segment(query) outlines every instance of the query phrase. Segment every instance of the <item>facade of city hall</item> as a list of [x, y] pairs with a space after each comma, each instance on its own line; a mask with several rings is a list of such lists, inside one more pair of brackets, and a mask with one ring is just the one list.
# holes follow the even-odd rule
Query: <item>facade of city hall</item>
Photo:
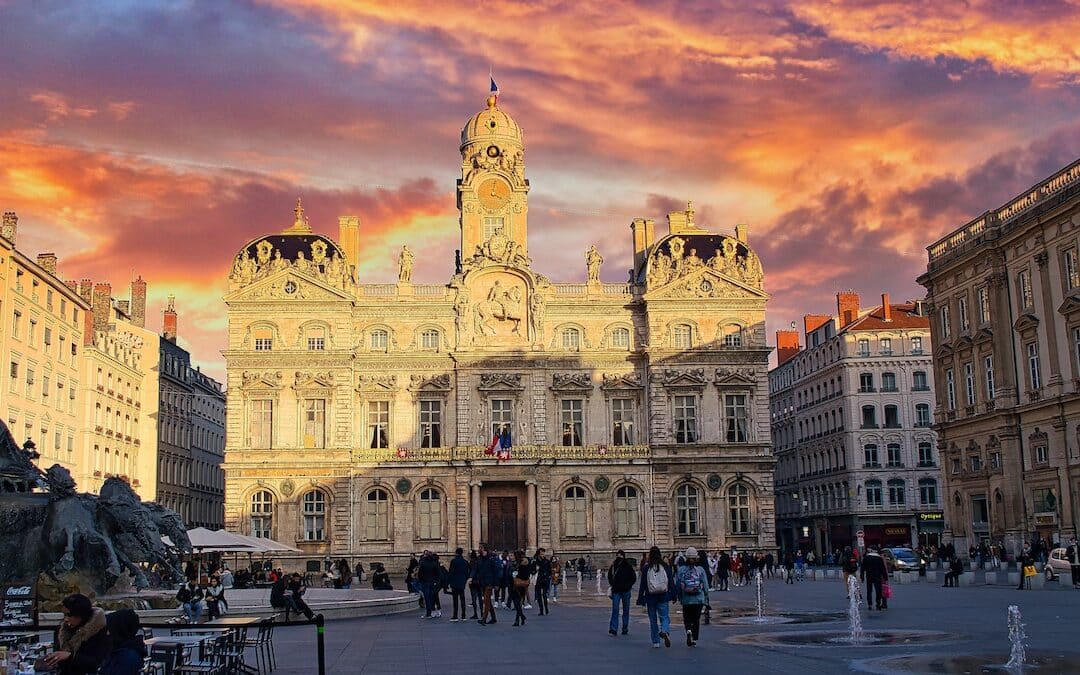
[[[486, 543], [498, 549], [545, 547], [561, 555], [645, 550], [655, 543], [665, 549], [774, 548], [773, 459], [770, 440], [763, 270], [741, 225], [729, 236], [697, 225], [692, 205], [668, 215], [668, 233], [657, 235], [652, 219], [632, 220], [634, 266], [628, 283], [601, 283], [602, 252], [592, 247], [583, 256], [587, 282], [553, 282], [531, 264], [528, 234], [528, 195], [522, 130], [491, 98], [485, 108], [471, 117], [461, 132], [461, 172], [457, 187], [462, 245], [454, 276], [443, 285], [412, 284], [413, 253], [400, 249], [398, 283], [369, 285], [355, 275], [362, 240], [359, 217], [341, 217], [337, 240], [313, 232], [298, 201], [291, 226], [252, 240], [234, 258], [228, 293], [226, 519], [229, 530], [277, 539], [301, 549], [297, 558], [343, 557], [390, 561], [427, 548], [442, 553]], [[508, 460], [487, 453], [495, 435], [510, 445]]]

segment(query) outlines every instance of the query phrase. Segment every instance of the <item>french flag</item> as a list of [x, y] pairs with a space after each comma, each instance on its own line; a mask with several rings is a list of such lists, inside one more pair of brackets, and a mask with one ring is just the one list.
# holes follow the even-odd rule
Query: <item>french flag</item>
[[485, 455], [495, 455], [495, 450], [500, 444], [500, 434], [496, 431], [495, 431], [491, 442], [485, 450]]
[[501, 461], [505, 461], [510, 459], [512, 443], [511, 434], [509, 427], [505, 427], [499, 439], [499, 450], [497, 456], [497, 460]]
[[493, 78], [493, 76], [489, 75], [490, 83], [490, 94], [495, 97], [497, 102], [497, 100], [500, 92], [498, 86]]

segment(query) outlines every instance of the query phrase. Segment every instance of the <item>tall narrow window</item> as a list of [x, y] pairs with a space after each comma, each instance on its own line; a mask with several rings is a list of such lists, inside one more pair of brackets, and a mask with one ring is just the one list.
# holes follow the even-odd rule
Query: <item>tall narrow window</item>
[[561, 408], [562, 446], [583, 446], [582, 436], [583, 428], [583, 401], [579, 399], [566, 399], [561, 401]]
[[876, 411], [876, 407], [872, 405], [864, 405], [861, 409], [862, 416], [861, 425], [862, 428], [877, 428]]
[[891, 338], [882, 338], [879, 340], [880, 352], [883, 355], [892, 355], [893, 351]]
[[622, 485], [616, 490], [615, 505], [615, 537], [635, 537], [640, 536], [639, 498], [637, 489], [630, 485]]
[[725, 407], [726, 437], [728, 443], [746, 443], [748, 439], [747, 398], [746, 394], [728, 394], [724, 395]]
[[564, 528], [564, 537], [585, 537], [587, 533], [587, 506], [585, 490], [579, 486], [572, 486], [566, 489], [563, 502]]
[[259, 490], [252, 495], [250, 503], [250, 514], [251, 536], [258, 538], [272, 538], [272, 532], [273, 496], [269, 491]]
[[366, 540], [389, 540], [389, 521], [388, 516], [389, 496], [386, 490], [376, 488], [367, 493], [365, 501], [364, 516], [364, 531]]
[[892, 467], [903, 467], [901, 444], [897, 443], [889, 443], [887, 446], [887, 466]]
[[974, 371], [972, 362], [966, 362], [963, 366], [964, 370], [965, 390], [965, 398], [967, 406], [974, 406], [976, 400]]
[[389, 447], [390, 401], [369, 401], [368, 406], [368, 436], [370, 440], [370, 448], [384, 449]]
[[914, 371], [912, 377], [912, 383], [913, 381], [912, 390], [915, 391], [927, 391], [929, 390], [927, 374], [925, 371]]
[[682, 536], [692, 536], [701, 534], [700, 529], [699, 506], [699, 492], [693, 485], [683, 484], [676, 490], [676, 515], [677, 535]]
[[371, 346], [372, 350], [381, 351], [385, 351], [388, 349], [389, 335], [386, 330], [376, 329], [371, 332]]
[[1031, 308], [1034, 306], [1030, 270], [1022, 270], [1018, 276], [1018, 296], [1021, 302], [1021, 308]]
[[312, 490], [304, 494], [302, 501], [304, 535], [305, 541], [319, 541], [325, 539], [325, 521], [326, 505], [325, 496], [320, 490]]
[[906, 489], [904, 481], [899, 479], [890, 479], [887, 484], [888, 488], [889, 500], [890, 505], [897, 506], [905, 504], [905, 495]]
[[273, 347], [273, 333], [271, 329], [267, 328], [259, 328], [254, 331], [254, 349], [257, 351], [270, 351]]
[[989, 290], [985, 287], [978, 288], [978, 303], [979, 319], [981, 324], [986, 324], [990, 322], [991, 316], [991, 312], [989, 294]]
[[420, 400], [420, 425], [421, 447], [426, 448], [442, 448], [441, 437], [442, 409], [440, 400]]
[[249, 404], [249, 431], [248, 436], [249, 446], [255, 448], [272, 448], [273, 410], [273, 400], [251, 400]]
[[969, 322], [967, 298], [965, 297], [960, 297], [957, 304], [958, 310], [958, 317], [961, 331], [967, 331], [970, 326]]
[[1080, 287], [1080, 264], [1078, 260], [1076, 248], [1070, 248], [1064, 252], [1063, 259], [1063, 263], [1064, 279], [1066, 284], [1067, 290], [1071, 290]]
[[1077, 373], [1080, 373], [1080, 327], [1078, 327], [1073, 329], [1074, 351], [1074, 356], [1076, 363]]
[[35, 395], [35, 390], [34, 386], [35, 382], [35, 368], [28, 366], [26, 369], [26, 378], [24, 395], [28, 398], [33, 398]]
[[442, 518], [442, 496], [439, 490], [432, 488], [426, 488], [420, 492], [418, 513], [419, 539], [435, 540], [443, 538]]
[[325, 423], [326, 403], [325, 399], [304, 399], [303, 404], [303, 448], [325, 448]]
[[953, 369], [946, 369], [946, 401], [948, 410], [955, 410], [956, 406], [955, 385], [955, 378]]
[[744, 485], [738, 483], [731, 486], [728, 491], [729, 521], [729, 533], [734, 534], [750, 534], [750, 501], [748, 488]]
[[862, 393], [874, 392], [874, 378], [872, 373], [866, 372], [864, 373], [860, 373], [860, 386], [859, 391]]
[[921, 355], [923, 352], [922, 337], [912, 337], [910, 341], [911, 343], [911, 351], [913, 355]]
[[918, 481], [920, 499], [920, 503], [925, 506], [934, 506], [938, 504], [937, 487], [937, 481], [933, 479], [925, 478]]
[[616, 349], [628, 349], [630, 345], [630, 332], [628, 329], [619, 327], [613, 330], [611, 334], [612, 347]]
[[930, 408], [929, 404], [921, 403], [915, 406], [916, 419], [915, 426], [918, 427], [931, 427]]
[[18, 310], [14, 310], [13, 314], [12, 329], [12, 336], [19, 339], [20, 335], [21, 322], [22, 314]]
[[1036, 342], [1031, 342], [1026, 345], [1026, 349], [1030, 382], [1031, 389], [1035, 391], [1039, 390], [1041, 386], [1041, 378], [1039, 362], [1038, 346]]
[[692, 328], [688, 325], [683, 324], [673, 327], [673, 347], [677, 349], [688, 349], [692, 347]]
[[674, 396], [674, 421], [675, 441], [682, 444], [691, 443], [696, 443], [698, 437], [697, 430], [696, 397], [691, 395]]
[[438, 350], [440, 345], [440, 334], [438, 330], [432, 329], [426, 329], [421, 334], [421, 348], [425, 350]]
[[894, 372], [886, 372], [882, 374], [882, 392], [897, 392], [896, 376]]
[[880, 465], [878, 446], [875, 444], [864, 444], [864, 465], [868, 467], [876, 467]]
[[512, 429], [512, 405], [513, 401], [509, 399], [495, 399], [491, 401], [491, 427], [493, 435], [501, 435], [504, 431], [508, 431]]
[[9, 377], [10, 375], [9, 384], [9, 390], [11, 393], [15, 393], [18, 387], [19, 371], [19, 363], [14, 360], [10, 362]]
[[931, 442], [925, 441], [918, 442], [918, 452], [919, 458], [918, 462], [920, 467], [929, 467], [934, 466], [933, 447]]
[[612, 399], [612, 444], [617, 446], [634, 444], [634, 408], [632, 399]]
[[857, 355], [861, 357], [865, 357], [870, 355], [869, 339], [863, 339], [859, 339], [857, 343]]
[[880, 480], [869, 480], [865, 482], [866, 498], [866, 503], [868, 507], [882, 507], [882, 484]]
[[948, 339], [951, 333], [951, 319], [948, 305], [940, 307], [940, 327], [943, 338]]

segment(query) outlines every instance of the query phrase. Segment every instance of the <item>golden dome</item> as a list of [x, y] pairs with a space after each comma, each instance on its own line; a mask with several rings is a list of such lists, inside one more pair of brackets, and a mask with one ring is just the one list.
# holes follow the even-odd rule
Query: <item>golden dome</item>
[[499, 109], [495, 96], [490, 96], [487, 100], [487, 107], [473, 115], [466, 123], [461, 132], [461, 148], [462, 152], [470, 144], [492, 141], [515, 144], [519, 146], [523, 146], [523, 135], [520, 126], [507, 114]]

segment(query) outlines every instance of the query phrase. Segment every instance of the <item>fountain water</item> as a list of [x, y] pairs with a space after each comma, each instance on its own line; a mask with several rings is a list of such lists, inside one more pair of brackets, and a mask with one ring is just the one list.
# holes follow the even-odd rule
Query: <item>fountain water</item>
[[1007, 619], [1011, 649], [1009, 661], [1003, 666], [1010, 671], [1018, 671], [1024, 668], [1026, 656], [1024, 643], [1026, 636], [1019, 607], [1011, 604], [1008, 608]]
[[601, 585], [602, 575], [600, 570], [596, 570], [595, 574], [596, 576], [596, 592], [598, 596], [604, 596]]
[[864, 641], [864, 636], [861, 619], [859, 595], [859, 583], [854, 574], [848, 577], [848, 584], [849, 608], [848, 613], [850, 629], [850, 640], [851, 644], [860, 644]]
[[762, 576], [760, 570], [756, 575], [756, 594], [755, 599], [757, 618], [759, 622], [764, 622], [765, 604], [765, 590]]
[[576, 582], [577, 592], [580, 594], [582, 590], [582, 575], [580, 569], [576, 573]]

